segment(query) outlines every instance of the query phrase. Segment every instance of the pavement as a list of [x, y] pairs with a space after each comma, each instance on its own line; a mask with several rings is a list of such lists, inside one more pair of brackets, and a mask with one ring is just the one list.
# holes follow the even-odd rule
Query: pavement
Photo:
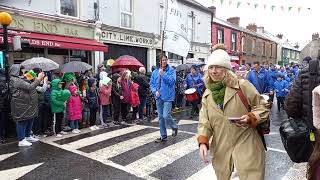
[[[75, 180], [96, 179], [114, 179], [121, 180], [150, 179], [180, 180], [216, 179], [213, 168], [211, 164], [205, 164], [200, 160], [198, 152], [198, 146], [196, 140], [196, 135], [198, 118], [190, 119], [188, 115], [190, 109], [183, 112], [173, 114], [179, 125], [179, 133], [177, 137], [169, 137], [168, 141], [164, 143], [155, 143], [154, 141], [159, 135], [159, 129], [156, 117], [151, 123], [146, 122], [135, 125], [124, 125], [92, 131], [88, 129], [84, 129], [81, 134], [69, 134], [61, 138], [51, 137], [42, 138], [40, 142], [34, 143], [31, 147], [23, 148], [19, 148], [16, 142], [0, 145], [0, 180], [23, 179], [71, 179]], [[283, 147], [279, 134], [279, 127], [281, 120], [286, 118], [285, 112], [272, 109], [271, 118], [271, 133], [266, 136], [267, 148], [268, 146], [266, 165], [266, 180], [301, 180], [305, 179], [305, 172], [306, 164], [294, 164], [289, 158]], [[232, 179], [238, 179], [235, 174]], [[168, 134], [171, 134], [171, 130], [168, 130]]]

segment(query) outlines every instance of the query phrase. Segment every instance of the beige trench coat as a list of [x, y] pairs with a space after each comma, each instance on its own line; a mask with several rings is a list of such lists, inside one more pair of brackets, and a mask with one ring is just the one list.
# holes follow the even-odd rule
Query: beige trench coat
[[[229, 122], [228, 117], [240, 117], [249, 113], [236, 92], [240, 85], [241, 89], [245, 96], [246, 96], [251, 107], [250, 118], [255, 117], [254, 120], [256, 123], [260, 123], [266, 120], [269, 115], [269, 109], [265, 106], [267, 102], [260, 95], [252, 84], [246, 80], [240, 80], [234, 79], [226, 88], [224, 100], [224, 108], [222, 111], [213, 100], [211, 91], [207, 89], [204, 93], [202, 99], [202, 107], [200, 112], [198, 130], [198, 144], [204, 143], [208, 146], [213, 157], [212, 162], [214, 169], [219, 180], [229, 180], [234, 165], [241, 180], [263, 180], [265, 171], [265, 152], [264, 147], [256, 129], [251, 127], [239, 127]], [[212, 138], [209, 148], [209, 138]]]

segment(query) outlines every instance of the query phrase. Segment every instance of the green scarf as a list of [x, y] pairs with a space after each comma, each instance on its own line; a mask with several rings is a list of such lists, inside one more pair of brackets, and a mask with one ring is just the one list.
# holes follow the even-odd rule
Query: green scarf
[[218, 82], [215, 82], [208, 85], [208, 89], [211, 90], [213, 99], [217, 105], [221, 105], [220, 106], [224, 104], [224, 98], [225, 94], [226, 86], [222, 81]]

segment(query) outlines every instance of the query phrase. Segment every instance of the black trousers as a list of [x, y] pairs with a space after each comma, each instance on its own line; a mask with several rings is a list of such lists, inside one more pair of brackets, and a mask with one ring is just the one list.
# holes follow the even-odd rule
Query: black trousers
[[60, 133], [62, 131], [61, 127], [64, 116], [64, 113], [62, 112], [58, 113], [54, 113], [55, 127], [54, 126], [55, 132], [56, 134]]
[[106, 123], [107, 123], [107, 119], [109, 115], [109, 111], [110, 111], [109, 105], [102, 105], [102, 114], [103, 122]]
[[119, 122], [120, 112], [121, 107], [120, 98], [117, 102], [117, 100], [113, 101], [112, 105], [113, 109], [113, 118], [114, 122]]
[[133, 113], [132, 111], [131, 121], [136, 120], [136, 117], [139, 110], [139, 106], [135, 106], [137, 107], [133, 107]]
[[129, 107], [127, 103], [121, 103], [121, 114], [122, 120], [127, 122], [128, 120], [127, 119], [128, 113], [128, 109]]
[[33, 130], [33, 134], [42, 134], [48, 129], [52, 126], [52, 115], [51, 111], [50, 106], [48, 106], [44, 104], [43, 104], [39, 106], [39, 111], [38, 116], [39, 117], [35, 118], [32, 130]]
[[4, 138], [5, 134], [6, 120], [5, 115], [6, 117], [6, 112], [2, 109], [0, 109], [0, 139], [3, 138]]
[[90, 126], [92, 126], [96, 125], [97, 112], [98, 108], [96, 107], [91, 107], [90, 110]]
[[277, 97], [277, 104], [278, 110], [279, 112], [281, 107], [284, 108], [284, 103], [285, 97]]
[[182, 103], [184, 95], [185, 94], [177, 94], [176, 99], [176, 107], [181, 108], [182, 107]]

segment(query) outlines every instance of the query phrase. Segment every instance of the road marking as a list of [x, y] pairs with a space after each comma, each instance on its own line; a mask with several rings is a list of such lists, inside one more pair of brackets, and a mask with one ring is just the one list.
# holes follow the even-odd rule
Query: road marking
[[8, 158], [17, 154], [18, 153], [20, 152], [15, 152], [13, 153], [4, 154], [0, 155], [0, 161], [2, 161]]
[[273, 148], [267, 147], [267, 150], [279, 152], [287, 154], [287, 152], [283, 150]]
[[142, 126], [136, 125], [138, 126], [133, 126], [125, 128], [119, 129], [109, 132], [86, 138], [81, 139], [77, 141], [72, 142], [67, 144], [61, 145], [62, 148], [66, 148], [70, 150], [75, 149], [79, 149], [83, 147], [98, 143], [99, 142], [116, 137], [133, 132], [147, 128], [145, 127], [147, 126]]
[[0, 171], [0, 178], [4, 180], [15, 180], [20, 178], [26, 174], [37, 168], [43, 164], [44, 163], [37, 163], [39, 164], [35, 164], [27, 166], [20, 167], [6, 170]]
[[126, 152], [133, 149], [151, 142], [155, 141], [156, 138], [160, 136], [159, 132], [155, 132], [153, 133], [146, 134], [142, 136], [141, 136], [125, 141], [119, 143], [102, 149], [90, 153], [88, 154], [92, 157], [96, 157], [96, 159], [100, 158], [105, 159], [105, 160], [118, 155]]
[[140, 177], [144, 177], [149, 175], [163, 167], [167, 166], [167, 165], [172, 163], [182, 157], [192, 152], [198, 148], [195, 135], [193, 137], [167, 147], [161, 150], [155, 152], [128, 165], [126, 167], [131, 170], [134, 171], [136, 176]]
[[180, 120], [178, 124], [179, 125], [185, 125], [194, 124], [198, 124], [198, 121], [186, 120]]

